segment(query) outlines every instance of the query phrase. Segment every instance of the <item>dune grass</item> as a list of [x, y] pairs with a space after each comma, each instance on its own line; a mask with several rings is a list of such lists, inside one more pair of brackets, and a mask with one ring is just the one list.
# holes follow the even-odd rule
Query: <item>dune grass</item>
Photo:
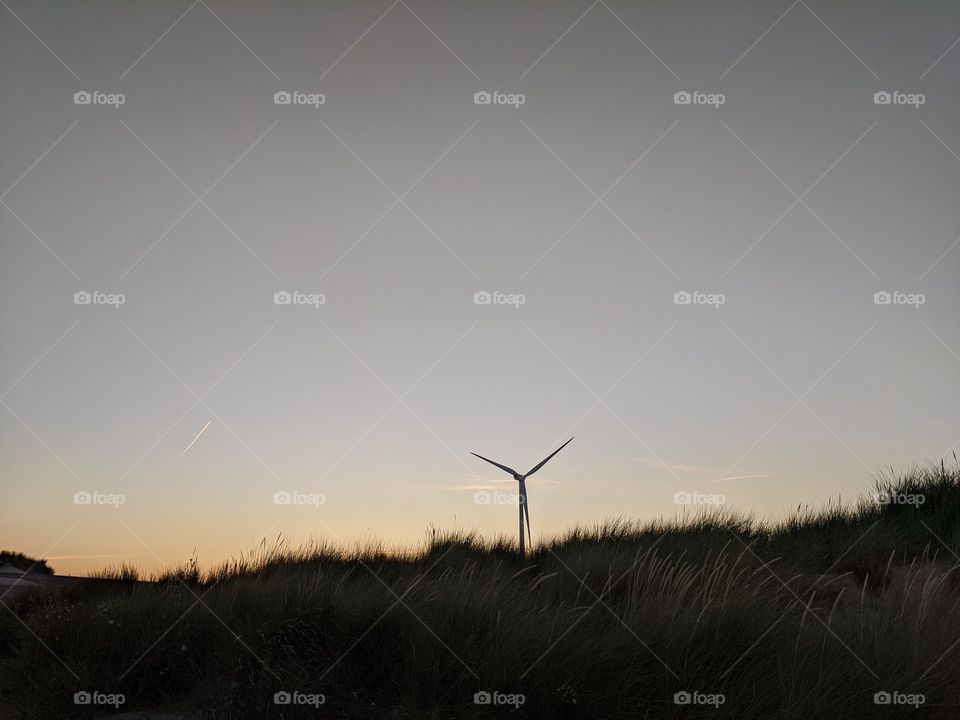
[[[791, 517], [774, 524], [723, 510], [646, 523], [618, 520], [574, 530], [539, 544], [526, 558], [517, 557], [512, 541], [464, 532], [430, 533], [422, 548], [401, 555], [375, 543], [359, 549], [319, 543], [295, 549], [278, 542], [204, 572], [194, 562], [150, 579], [125, 566], [100, 574], [123, 582], [79, 588], [63, 595], [19, 597], [0, 618], [0, 706], [24, 718], [96, 717], [96, 710], [72, 704], [75, 691], [124, 694], [124, 709], [193, 708], [210, 718], [452, 718], [475, 717], [588, 718], [960, 718], [960, 581], [960, 467], [940, 464], [880, 478], [870, 494], [850, 503], [798, 509]], [[520, 707], [476, 705], [473, 696], [480, 691], [525, 697]], [[323, 705], [275, 704], [275, 693], [299, 693], [300, 701], [323, 695]], [[875, 704], [874, 695], [883, 692], [920, 707]], [[710, 704], [675, 704], [675, 694], [685, 691]]]

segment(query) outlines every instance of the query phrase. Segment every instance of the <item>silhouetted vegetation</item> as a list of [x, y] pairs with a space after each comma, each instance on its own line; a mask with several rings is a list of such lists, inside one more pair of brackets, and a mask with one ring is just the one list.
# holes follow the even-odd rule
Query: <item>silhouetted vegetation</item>
[[54, 571], [47, 564], [45, 559], [38, 560], [27, 556], [20, 552], [8, 551], [0, 551], [0, 566], [9, 565], [18, 570], [27, 571], [48, 575], [52, 575]]
[[[573, 530], [518, 558], [512, 541], [464, 532], [432, 533], [419, 551], [400, 556], [377, 544], [355, 549], [321, 543], [291, 549], [281, 541], [202, 573], [195, 561], [143, 583], [113, 584], [110, 590], [18, 598], [9, 611], [0, 616], [0, 708], [13, 707], [23, 718], [93, 716], [89, 708], [72, 704], [77, 690], [125, 694], [125, 709], [194, 708], [210, 718], [452, 718], [475, 717], [584, 718], [954, 718], [960, 715], [960, 607], [956, 575], [960, 545], [960, 469], [939, 464], [880, 479], [872, 494], [852, 503], [800, 509], [784, 521], [769, 523], [724, 510], [646, 523], [619, 520]], [[474, 704], [474, 694], [485, 691], [526, 696], [520, 708]], [[275, 693], [324, 694], [321, 706], [274, 704]], [[686, 692], [724, 698], [720, 705], [675, 704], [675, 694]], [[103, 575], [130, 582], [140, 576], [128, 566]], [[896, 695], [925, 698], [919, 709], [897, 703]], [[891, 693], [891, 705], [874, 704], [875, 693]]]

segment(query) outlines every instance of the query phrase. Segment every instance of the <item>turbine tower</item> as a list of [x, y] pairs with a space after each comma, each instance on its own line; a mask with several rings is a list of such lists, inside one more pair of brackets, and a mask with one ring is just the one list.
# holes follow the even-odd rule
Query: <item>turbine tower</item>
[[525, 553], [524, 520], [526, 515], [526, 526], [528, 539], [530, 535], [530, 524], [527, 494], [525, 480], [539, 470], [574, 438], [572, 437], [526, 473], [522, 475], [509, 467], [472, 452], [471, 454], [509, 473], [519, 484], [518, 488], [519, 498], [519, 552], [522, 557]]

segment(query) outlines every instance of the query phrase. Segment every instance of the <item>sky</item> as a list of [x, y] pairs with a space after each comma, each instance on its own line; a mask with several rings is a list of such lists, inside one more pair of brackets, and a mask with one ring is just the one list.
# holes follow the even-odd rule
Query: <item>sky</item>
[[0, 546], [48, 558], [58, 572], [77, 574], [125, 561], [151, 571], [195, 557], [208, 566], [276, 538], [415, 546], [430, 527], [516, 534], [515, 482], [470, 451], [525, 471], [571, 436], [577, 438], [528, 482], [534, 543], [578, 523], [683, 516], [717, 505], [766, 517], [868, 492], [875, 474], [937, 460], [960, 449], [960, 282], [960, 47], [960, 7], [950, 2], [487, 2], [144, 2], [61, 3], [7, 0], [0, 13], [0, 185]]

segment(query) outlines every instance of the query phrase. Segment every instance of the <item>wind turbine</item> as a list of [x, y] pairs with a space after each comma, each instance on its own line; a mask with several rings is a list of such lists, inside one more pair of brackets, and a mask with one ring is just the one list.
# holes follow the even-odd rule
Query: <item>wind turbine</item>
[[521, 556], [525, 555], [524, 516], [526, 515], [527, 536], [530, 537], [530, 525], [528, 503], [525, 480], [539, 470], [574, 438], [572, 437], [526, 473], [521, 475], [516, 471], [509, 467], [472, 452], [471, 454], [499, 468], [512, 475], [519, 484], [519, 551]]

